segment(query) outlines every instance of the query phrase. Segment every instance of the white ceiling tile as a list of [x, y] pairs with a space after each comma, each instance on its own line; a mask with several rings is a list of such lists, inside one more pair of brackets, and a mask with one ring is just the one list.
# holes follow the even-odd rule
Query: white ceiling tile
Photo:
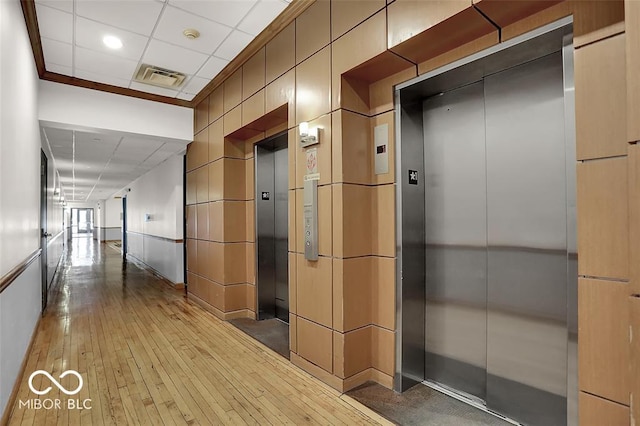
[[172, 154], [162, 151], [156, 151], [156, 152], [147, 158], [143, 164], [143, 166], [145, 166], [148, 168], [152, 168], [164, 161], [172, 155]]
[[60, 10], [38, 4], [36, 4], [36, 10], [39, 30], [41, 36], [51, 39], [71, 44], [73, 43], [73, 15]]
[[75, 138], [76, 144], [84, 144], [97, 143], [103, 146], [109, 146], [115, 148], [121, 141], [123, 137], [117, 133], [99, 133], [79, 131], [75, 131]]
[[132, 78], [138, 64], [138, 61], [118, 57], [111, 55], [79, 47], [75, 47], [75, 62], [76, 70], [82, 70], [91, 72], [129, 80]]
[[250, 43], [253, 38], [254, 37], [241, 31], [234, 30], [230, 35], [215, 52], [215, 55], [219, 57], [224, 59], [231, 60], [239, 53]]
[[205, 62], [208, 56], [198, 52], [189, 50], [158, 40], [152, 39], [143, 58], [143, 62], [152, 65], [158, 66], [187, 74], [195, 74]]
[[245, 17], [237, 28], [255, 36], [259, 34], [263, 30], [287, 7], [288, 3], [280, 0], [261, 0]]
[[112, 76], [99, 74], [79, 69], [76, 69], [75, 73], [75, 77], [90, 81], [116, 86], [123, 87], [128, 87], [130, 80], [125, 79]]
[[130, 84], [130, 88], [136, 90], [159, 95], [171, 97], [176, 97], [178, 91], [151, 85], [141, 83], [137, 82], [133, 82]]
[[198, 94], [210, 81], [210, 80], [194, 76], [189, 81], [186, 85], [182, 90], [183, 92], [193, 94]]
[[[219, 46], [232, 30], [231, 28], [214, 22], [167, 5], [153, 35], [154, 38], [184, 47], [188, 49], [195, 50], [209, 55]], [[186, 29], [197, 29], [200, 33], [200, 37], [196, 39], [191, 40], [184, 36], [183, 31]]]
[[214, 1], [192, 0], [169, 0], [170, 4], [185, 10], [231, 27], [235, 27], [254, 5], [257, 0], [218, 0]]
[[200, 70], [197, 75], [202, 78], [213, 79], [229, 62], [229, 60], [223, 59], [213, 56], [211, 56]]
[[44, 55], [45, 63], [61, 65], [68, 67], [72, 67], [72, 45], [45, 38], [41, 39]]
[[60, 74], [69, 76], [73, 76], [73, 68], [69, 66], [64, 66], [51, 63], [47, 63], [46, 66], [46, 70], [52, 72]]
[[179, 99], [190, 101], [195, 97], [195, 95], [181, 92], [176, 97]]
[[69, 13], [73, 13], [73, 0], [36, 0], [36, 4], [40, 4], [44, 5], [64, 11]]
[[150, 36], [155, 26], [161, 11], [164, 6], [163, 3], [151, 0], [137, 0], [133, 1], [111, 0], [76, 0], [76, 11], [77, 15], [140, 34]]
[[[150, 38], [141, 35], [83, 18], [78, 17], [76, 21], [76, 45], [82, 47], [108, 54], [135, 60], [139, 60]], [[123, 45], [121, 49], [111, 49], [105, 46], [103, 42], [103, 37], [109, 35], [116, 36], [122, 41]]]

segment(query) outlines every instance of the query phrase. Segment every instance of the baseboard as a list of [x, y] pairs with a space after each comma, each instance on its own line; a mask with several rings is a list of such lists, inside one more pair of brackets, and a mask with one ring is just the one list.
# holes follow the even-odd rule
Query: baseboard
[[7, 425], [14, 408], [16, 399], [20, 388], [21, 380], [25, 372], [26, 366], [34, 344], [40, 324], [42, 316], [40, 315], [35, 326], [28, 346], [15, 382], [7, 403], [6, 408], [0, 420], [0, 425]]
[[338, 392], [342, 393], [343, 380], [318, 366], [303, 358], [294, 352], [290, 352], [290, 359], [293, 364], [309, 374], [315, 377]]
[[187, 299], [193, 302], [205, 310], [211, 313], [221, 320], [226, 321], [233, 319], [243, 318], [256, 319], [256, 313], [248, 309], [244, 309], [228, 312], [224, 312], [215, 307], [207, 302], [196, 296], [191, 293], [187, 293]]
[[175, 283], [163, 275], [152, 267], [141, 260], [130, 254], [127, 254], [127, 260], [130, 260], [138, 266], [146, 270], [173, 288], [177, 290], [184, 290], [186, 284], [182, 283]]
[[343, 379], [332, 374], [302, 357], [294, 352], [290, 352], [290, 359], [293, 364], [320, 380], [332, 388], [342, 393], [346, 392], [359, 386], [367, 382], [372, 381], [377, 383], [389, 389], [392, 389], [393, 383], [393, 377], [387, 375], [372, 367], [364, 370], [349, 377]]

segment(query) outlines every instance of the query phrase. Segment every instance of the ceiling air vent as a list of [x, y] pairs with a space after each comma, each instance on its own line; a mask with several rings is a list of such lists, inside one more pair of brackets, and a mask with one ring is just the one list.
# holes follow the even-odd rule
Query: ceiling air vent
[[146, 64], [141, 64], [136, 73], [134, 79], [135, 81], [156, 86], [168, 88], [177, 88], [185, 81], [185, 75], [181, 73]]

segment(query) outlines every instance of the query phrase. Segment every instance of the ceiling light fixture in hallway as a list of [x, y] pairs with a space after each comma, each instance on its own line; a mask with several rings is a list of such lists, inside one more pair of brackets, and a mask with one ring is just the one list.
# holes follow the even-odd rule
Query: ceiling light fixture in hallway
[[112, 49], [117, 50], [122, 48], [123, 44], [120, 38], [117, 37], [112, 35], [107, 35], [103, 37], [103, 42], [108, 48]]

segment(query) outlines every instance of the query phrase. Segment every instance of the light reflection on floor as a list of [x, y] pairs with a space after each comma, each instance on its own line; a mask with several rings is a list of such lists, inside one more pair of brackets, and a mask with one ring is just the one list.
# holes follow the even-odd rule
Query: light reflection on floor
[[94, 250], [94, 244], [100, 244], [92, 238], [89, 238], [84, 236], [76, 237], [74, 236], [71, 240], [69, 247], [69, 251], [68, 256], [72, 266], [90, 266], [95, 262], [100, 260], [100, 250]]

